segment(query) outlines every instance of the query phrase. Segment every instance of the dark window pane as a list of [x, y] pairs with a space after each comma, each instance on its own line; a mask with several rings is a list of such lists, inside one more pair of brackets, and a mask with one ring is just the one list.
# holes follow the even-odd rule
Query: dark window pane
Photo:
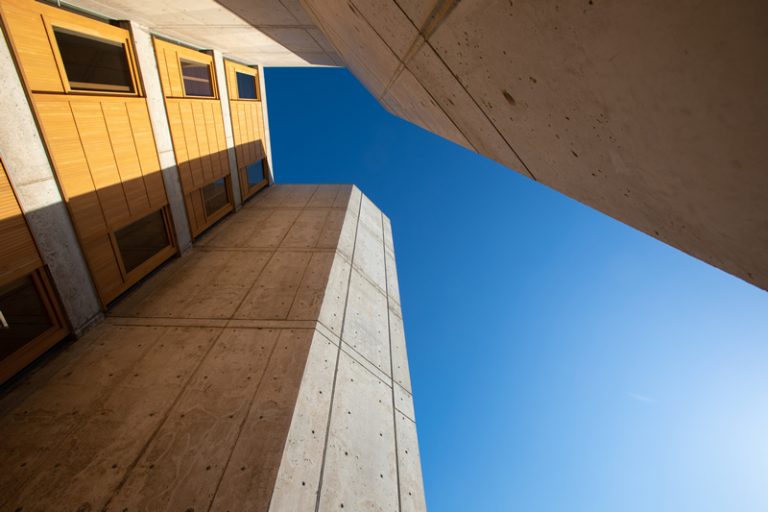
[[256, 85], [255, 77], [251, 75], [239, 72], [236, 72], [238, 95], [238, 99], [257, 99]]
[[163, 216], [161, 211], [157, 211], [117, 231], [115, 235], [126, 271], [129, 272], [162, 250], [170, 245]]
[[221, 178], [211, 183], [203, 188], [203, 194], [205, 205], [206, 215], [210, 216], [217, 212], [222, 208], [227, 205], [229, 201], [227, 191], [226, 182], [224, 178]]
[[246, 171], [247, 181], [249, 188], [253, 187], [262, 183], [265, 177], [264, 161], [263, 159], [259, 161], [246, 167]]
[[211, 84], [210, 67], [206, 64], [195, 63], [189, 61], [181, 60], [182, 71], [185, 94], [188, 96], [213, 97], [213, 90]]
[[54, 32], [70, 86], [74, 90], [93, 90], [123, 92], [133, 92], [133, 88], [130, 70], [124, 46], [120, 43], [101, 40], [55, 28]]
[[31, 276], [27, 276], [0, 287], [0, 310], [8, 328], [0, 321], [0, 359], [3, 359], [23, 346], [36, 338], [53, 326], [49, 315], [38, 293]]

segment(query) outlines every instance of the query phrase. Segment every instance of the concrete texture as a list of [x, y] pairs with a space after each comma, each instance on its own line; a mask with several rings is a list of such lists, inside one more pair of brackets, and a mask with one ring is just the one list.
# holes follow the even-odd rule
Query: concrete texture
[[124, 22], [124, 26], [130, 30], [136, 53], [136, 59], [140, 71], [150, 119], [160, 162], [164, 184], [173, 222], [177, 245], [181, 253], [186, 252], [191, 246], [191, 234], [172, 141], [170, 133], [170, 129], [151, 34], [148, 29], [132, 21]]
[[275, 182], [274, 177], [274, 166], [271, 149], [271, 143], [270, 128], [268, 110], [268, 102], [265, 77], [263, 68], [260, 68], [258, 74], [260, 91], [259, 91], [262, 102], [262, 110], [264, 129], [264, 142], [266, 150], [266, 155], [268, 166], [268, 180], [269, 184], [273, 184]]
[[146, 27], [151, 31], [205, 49], [215, 48], [228, 57], [232, 57], [245, 63], [272, 66], [334, 66], [342, 64], [332, 47], [306, 14], [297, 0], [261, 0], [254, 2], [243, 0], [166, 0], [162, 2], [135, 2], [123, 0], [72, 0], [61, 4], [88, 11], [100, 16], [120, 20], [132, 20]]
[[360, 511], [425, 511], [425, 503], [400, 307], [390, 223], [378, 208], [357, 189], [353, 189], [346, 212], [328, 221], [341, 229], [318, 319], [317, 327], [298, 397], [270, 508], [271, 512], [355, 510]]
[[0, 156], [43, 260], [49, 268], [61, 301], [75, 334], [79, 335], [95, 322], [101, 319], [101, 307], [87, 267], [33, 115], [4, 34], [0, 28], [0, 85], [4, 93], [0, 96], [0, 109], [6, 122], [0, 124]]
[[236, 211], [240, 209], [242, 205], [242, 194], [240, 188], [240, 182], [234, 147], [234, 139], [226, 78], [223, 56], [219, 50], [212, 50], [216, 75], [216, 79], [221, 105], [224, 123], [224, 128], [230, 172], [231, 182], [233, 193], [233, 202]]
[[[348, 510], [425, 510], [411, 394], [391, 377], [387, 315], [400, 315], [400, 307], [387, 295], [393, 278], [384, 267], [384, 252], [392, 252], [383, 214], [352, 186], [277, 185], [260, 192], [240, 210], [199, 238], [186, 257], [172, 261], [116, 304], [105, 322], [81, 338], [51, 353], [0, 392], [0, 510], [168, 510], [337, 511], [343, 503]], [[377, 364], [365, 358], [346, 338], [355, 311], [383, 329], [374, 339], [354, 338], [360, 349], [382, 346], [386, 354]], [[369, 304], [349, 305], [351, 275], [373, 287], [365, 293], [378, 296]], [[383, 273], [382, 288], [373, 283]], [[398, 336], [392, 346], [405, 342]]]
[[757, 286], [768, 290], [768, 175], [764, 171], [768, 133], [768, 99], [763, 90], [768, 76], [768, 40], [766, 3], [752, 0], [733, 3], [703, 2], [539, 2], [412, 0], [301, 0], [304, 7], [353, 72], [380, 102], [395, 114], [488, 157]]

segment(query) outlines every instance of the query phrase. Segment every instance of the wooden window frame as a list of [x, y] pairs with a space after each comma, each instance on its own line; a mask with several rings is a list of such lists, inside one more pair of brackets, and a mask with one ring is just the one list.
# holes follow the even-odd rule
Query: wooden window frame
[[[73, 21], [51, 14], [42, 14], [43, 21], [62, 84], [66, 94], [85, 95], [143, 97], [143, 91], [130, 35], [127, 30], [98, 21], [85, 18], [81, 20]], [[108, 90], [93, 90], [73, 89], [66, 72], [55, 34], [55, 29], [60, 29], [85, 38], [115, 44], [120, 44], [123, 48], [127, 62], [133, 88], [131, 92]]]
[[51, 322], [52, 326], [32, 340], [24, 345], [4, 359], [0, 360], [0, 383], [4, 382], [36, 359], [63, 338], [70, 332], [70, 328], [45, 267], [40, 267], [29, 273], [20, 277], [30, 276], [36, 291]]
[[[181, 76], [181, 81], [184, 98], [193, 99], [198, 99], [211, 100], [218, 99], [218, 91], [216, 85], [215, 67], [213, 62], [206, 62], [186, 57], [179, 56], [178, 60], [179, 72]], [[185, 77], [183, 71], [183, 62], [207, 66], [209, 70], [210, 83], [212, 95], [210, 96], [188, 95], [184, 83]]]
[[269, 165], [265, 154], [263, 158], [256, 163], [262, 162], [263, 180], [251, 187], [249, 183], [247, 173], [247, 166], [238, 169], [238, 174], [240, 178], [241, 189], [244, 200], [250, 198], [251, 196], [269, 185]]
[[[234, 209], [234, 192], [232, 186], [230, 175], [223, 175], [225, 176], [220, 176], [206, 183], [195, 191], [199, 194], [203, 208], [203, 212], [206, 222], [206, 229], [225, 216]], [[205, 208], [205, 201], [204, 188], [220, 179], [224, 179], [227, 198], [226, 204], [216, 211], [209, 215]]]
[[[149, 211], [141, 217], [132, 220], [116, 228], [110, 228], [108, 235], [112, 249], [116, 259], [122, 277], [127, 288], [133, 285], [164, 261], [178, 252], [174, 233], [172, 227], [172, 221], [168, 206], [164, 206]], [[167, 238], [169, 242], [168, 246], [162, 249], [152, 256], [130, 271], [127, 272], [116, 236], [116, 232], [145, 217], [153, 214], [159, 211], [162, 213]]]
[[[237, 98], [232, 98], [238, 101], [261, 102], [261, 94], [259, 76], [259, 70], [254, 68], [239, 65], [234, 68], [235, 78], [234, 89], [237, 93]], [[253, 78], [255, 87], [256, 98], [244, 98], [240, 97], [239, 86], [237, 80], [237, 75], [238, 73], [250, 76]], [[246, 70], [253, 70], [253, 74], [244, 71]]]

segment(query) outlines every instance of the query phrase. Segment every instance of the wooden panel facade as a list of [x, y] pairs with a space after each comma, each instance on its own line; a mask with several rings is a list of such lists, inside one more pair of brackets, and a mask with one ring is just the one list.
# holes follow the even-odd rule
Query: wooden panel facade
[[[30, 0], [0, 0], [0, 10], [7, 33], [28, 91], [61, 188], [102, 303], [106, 305], [154, 268], [176, 252], [160, 165], [146, 103], [138, 73], [129, 31], [108, 24]], [[116, 232], [160, 211], [165, 223], [167, 245], [140, 264], [127, 269], [125, 257], [116, 239]], [[125, 85], [100, 83], [97, 66], [83, 58], [80, 68], [67, 67], [61, 46], [62, 34], [86, 45], [90, 43], [111, 49], [114, 53], [110, 58], [124, 61]], [[87, 82], [67, 76], [74, 71], [96, 77]], [[114, 75], [113, 68], [106, 69]]]
[[[222, 217], [234, 209], [222, 109], [216, 84], [213, 56], [156, 38], [154, 43], [169, 124], [190, 226], [194, 238]], [[192, 63], [208, 69], [210, 95], [205, 96], [195, 95], [186, 90], [182, 63]], [[211, 212], [206, 206], [205, 188], [213, 183], [224, 179], [227, 196], [225, 205]]]
[[46, 272], [41, 258], [3, 166], [0, 161], [0, 384], [12, 376], [67, 335], [69, 331], [62, 309]]
[[[241, 191], [244, 199], [249, 197], [259, 190], [268, 185], [268, 172], [265, 145], [265, 131], [262, 100], [259, 91], [258, 69], [231, 61], [226, 59], [224, 62], [236, 156]], [[253, 84], [254, 97], [247, 97], [241, 94], [238, 83], [238, 74], [241, 81], [252, 80]], [[253, 172], [249, 175], [249, 166], [258, 166], [261, 172], [262, 180], [253, 179]]]

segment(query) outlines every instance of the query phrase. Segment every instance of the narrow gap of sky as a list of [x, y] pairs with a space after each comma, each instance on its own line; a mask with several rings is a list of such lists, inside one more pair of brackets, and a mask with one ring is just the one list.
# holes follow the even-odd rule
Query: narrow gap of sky
[[724, 511], [768, 510], [768, 294], [501, 166], [388, 114], [346, 69], [266, 69], [271, 138], [277, 183], [354, 183], [392, 219], [428, 507], [431, 511]]

